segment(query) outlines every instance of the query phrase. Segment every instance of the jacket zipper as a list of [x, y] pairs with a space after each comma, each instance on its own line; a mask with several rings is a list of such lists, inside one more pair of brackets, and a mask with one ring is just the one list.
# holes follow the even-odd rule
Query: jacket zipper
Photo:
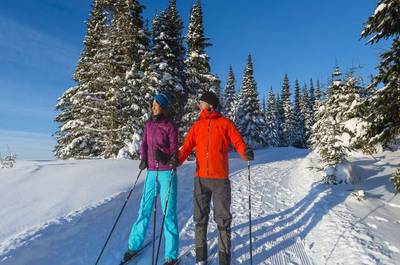
[[208, 129], [207, 144], [206, 159], [206, 165], [207, 173], [207, 177], [209, 177], [209, 168], [208, 163], [209, 159], [208, 154], [209, 149], [210, 133], [210, 129], [211, 119], [209, 119], [208, 125]]

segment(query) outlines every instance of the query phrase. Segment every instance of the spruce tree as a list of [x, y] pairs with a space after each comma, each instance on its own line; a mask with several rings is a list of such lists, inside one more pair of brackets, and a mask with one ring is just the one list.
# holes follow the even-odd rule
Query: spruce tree
[[394, 187], [396, 191], [396, 193], [399, 193], [400, 191], [400, 167], [398, 167], [396, 171], [391, 177], [390, 179], [393, 184]]
[[290, 91], [290, 87], [289, 80], [287, 74], [285, 74], [281, 92], [280, 99], [280, 114], [281, 122], [280, 120], [281, 126], [281, 141], [280, 139], [281, 146], [288, 146], [293, 144], [294, 121], [293, 116], [293, 108], [292, 103], [290, 99], [291, 94]]
[[391, 40], [392, 43], [390, 49], [381, 54], [381, 61], [378, 67], [379, 73], [375, 77], [371, 85], [375, 87], [381, 82], [384, 86], [379, 90], [367, 101], [369, 112], [366, 118], [372, 124], [367, 133], [368, 135], [366, 145], [374, 145], [379, 142], [385, 147], [390, 146], [391, 142], [400, 135], [400, 41], [400, 2], [396, 0], [380, 0], [373, 15], [369, 17], [361, 34], [364, 39], [369, 37], [368, 44], [372, 45], [382, 40]]
[[266, 146], [267, 142], [267, 137], [268, 133], [265, 125], [264, 116], [260, 109], [260, 104], [258, 98], [257, 86], [253, 76], [253, 65], [251, 56], [249, 54], [246, 67], [244, 72], [240, 96], [238, 103], [237, 113], [235, 121], [239, 131], [245, 140], [246, 144], [253, 148], [258, 148]]
[[[149, 52], [145, 55], [144, 66], [145, 70], [142, 82], [143, 86], [146, 90], [144, 94], [144, 100], [149, 106], [155, 94], [162, 92], [166, 93], [170, 100], [171, 106], [170, 112], [179, 128], [182, 128], [181, 124], [181, 120], [187, 94], [183, 69], [184, 69], [184, 63], [183, 59], [184, 55], [183, 39], [181, 35], [183, 26], [182, 21], [176, 9], [176, 1], [170, 0], [168, 7], [154, 18], [152, 24], [152, 45]], [[144, 117], [150, 117], [150, 109]], [[180, 137], [184, 133], [180, 130]]]
[[236, 93], [235, 82], [235, 78], [232, 67], [230, 64], [228, 74], [227, 81], [224, 92], [224, 103], [223, 114], [228, 118], [233, 119], [234, 112], [233, 111], [234, 98]]
[[292, 134], [292, 145], [299, 148], [304, 148], [305, 146], [305, 137], [304, 118], [302, 110], [301, 112], [300, 103], [300, 86], [298, 81], [296, 78], [294, 85], [294, 93], [293, 114], [293, 124], [294, 126]]
[[309, 98], [310, 103], [312, 107], [312, 111], [314, 112], [313, 106], [314, 108], [316, 98], [315, 97], [315, 91], [313, 79], [311, 77], [310, 81]]
[[316, 119], [315, 117], [316, 113], [321, 105], [323, 100], [322, 93], [322, 91], [319, 80], [317, 82], [317, 87], [315, 95], [315, 101], [313, 105], [314, 114], [314, 118]]
[[272, 146], [278, 146], [279, 144], [279, 127], [278, 106], [277, 101], [274, 93], [272, 89], [273, 88], [270, 88], [268, 96], [267, 104], [265, 114], [265, 118], [267, 126], [267, 145]]
[[143, 86], [142, 81], [145, 69], [144, 66], [145, 55], [148, 50], [149, 44], [149, 35], [144, 26], [144, 21], [141, 15], [145, 7], [136, 0], [121, 0], [118, 3], [118, 33], [117, 38], [119, 45], [121, 60], [121, 69], [116, 80], [115, 80], [122, 92], [121, 105], [121, 122], [123, 130], [121, 131], [123, 144], [123, 148], [119, 150], [118, 156], [138, 158], [139, 156], [140, 141], [145, 120], [143, 118], [149, 107], [147, 102], [143, 100], [146, 88]]
[[304, 135], [302, 148], [303, 146], [304, 148], [308, 146], [308, 142], [311, 134], [311, 129], [315, 122], [312, 102], [310, 97], [308, 94], [307, 86], [305, 85], [304, 85], [301, 93], [299, 103], [300, 107], [300, 111], [302, 115], [303, 121]]
[[331, 85], [328, 90], [329, 92], [327, 100], [322, 104], [316, 113], [316, 122], [312, 129], [312, 133], [310, 142], [313, 150], [319, 153], [326, 167], [333, 167], [345, 161], [347, 149], [344, 145], [341, 137], [343, 133], [343, 128], [341, 119], [342, 111], [341, 101], [344, 93], [340, 70], [336, 66], [333, 76]]
[[182, 119], [184, 128], [183, 131], [187, 133], [192, 124], [198, 117], [198, 100], [203, 93], [210, 90], [219, 93], [219, 80], [215, 76], [211, 74], [209, 61], [209, 57], [206, 53], [206, 48], [210, 46], [209, 39], [205, 37], [204, 30], [202, 7], [200, 1], [198, 0], [193, 6], [190, 13], [189, 28], [186, 38], [188, 48], [185, 63], [186, 84], [188, 95], [188, 99], [184, 111], [184, 115]]
[[55, 148], [55, 155], [61, 159], [99, 157], [103, 149], [104, 139], [104, 134], [107, 133], [105, 123], [102, 118], [105, 113], [105, 98], [108, 77], [102, 76], [101, 74], [107, 75], [110, 70], [107, 65], [108, 55], [110, 51], [108, 46], [110, 43], [110, 26], [114, 13], [113, 5], [110, 1], [102, 0], [95, 0], [90, 15], [87, 25], [88, 29], [84, 42], [84, 48], [76, 68], [73, 78], [76, 83], [75, 87], [66, 91], [59, 99], [56, 109], [62, 112], [54, 119], [61, 124], [55, 135], [58, 143]]

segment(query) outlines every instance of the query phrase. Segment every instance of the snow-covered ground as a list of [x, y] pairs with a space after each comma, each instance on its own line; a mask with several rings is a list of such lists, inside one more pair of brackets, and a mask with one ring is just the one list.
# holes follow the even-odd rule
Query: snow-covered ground
[[[326, 185], [320, 182], [322, 173], [316, 157], [305, 150], [290, 148], [276, 148], [256, 151], [256, 160], [251, 164], [253, 237], [253, 264], [400, 264], [400, 199], [395, 194], [388, 177], [400, 163], [400, 152], [384, 152], [372, 158], [360, 156], [352, 158], [355, 173], [363, 180], [360, 185]], [[94, 264], [98, 254], [137, 174], [138, 161], [120, 160], [89, 160], [85, 161], [18, 161], [14, 168], [0, 169], [0, 264], [26, 265], [45, 265]], [[230, 160], [232, 188], [232, 209], [233, 217], [232, 234], [233, 264], [249, 264], [248, 197], [247, 164], [233, 153]], [[195, 167], [194, 162], [188, 162], [178, 170], [178, 215], [182, 252], [193, 247], [194, 227], [191, 216], [193, 175]], [[145, 174], [143, 173], [100, 263], [112, 265], [117, 264], [126, 247], [127, 238], [132, 224], [135, 219]], [[213, 258], [210, 264], [217, 264], [217, 237], [216, 226], [212, 221], [209, 226], [209, 253]], [[150, 264], [150, 248], [137, 260], [136, 264]], [[354, 188], [365, 190], [366, 200], [358, 201], [352, 193]], [[193, 252], [184, 258], [183, 264], [194, 264]]]

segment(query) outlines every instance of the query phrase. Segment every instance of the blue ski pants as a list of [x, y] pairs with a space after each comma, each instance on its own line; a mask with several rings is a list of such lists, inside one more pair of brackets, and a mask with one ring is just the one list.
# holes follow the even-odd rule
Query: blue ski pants
[[[165, 260], [173, 259], [177, 259], [179, 251], [179, 234], [177, 222], [176, 208], [177, 200], [177, 180], [176, 171], [158, 171], [158, 187], [157, 191], [160, 195], [163, 214], [165, 211], [165, 203], [167, 199], [169, 182], [171, 177], [172, 178], [164, 226], [165, 249], [164, 254]], [[143, 244], [150, 219], [152, 214], [153, 208], [155, 189], [156, 171], [148, 171], [141, 199], [138, 217], [131, 230], [128, 245], [129, 243], [129, 249], [134, 251], [139, 250]], [[161, 224], [162, 220], [156, 223]]]

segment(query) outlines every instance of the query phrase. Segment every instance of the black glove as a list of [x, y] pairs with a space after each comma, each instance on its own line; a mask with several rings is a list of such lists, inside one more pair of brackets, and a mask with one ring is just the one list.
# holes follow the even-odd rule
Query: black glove
[[169, 164], [172, 168], [176, 169], [179, 165], [180, 166], [178, 157], [175, 153], [171, 158], [169, 162]]
[[159, 149], [156, 149], [154, 155], [154, 159], [157, 161], [161, 162], [163, 164], [167, 164], [170, 160], [170, 155], [167, 154], [163, 152]]
[[248, 161], [250, 161], [254, 160], [254, 153], [252, 149], [248, 147], [246, 147], [245, 152], [245, 156]]
[[141, 160], [140, 164], [139, 165], [139, 169], [142, 170], [146, 169], [148, 167], [147, 162], [146, 160]]

